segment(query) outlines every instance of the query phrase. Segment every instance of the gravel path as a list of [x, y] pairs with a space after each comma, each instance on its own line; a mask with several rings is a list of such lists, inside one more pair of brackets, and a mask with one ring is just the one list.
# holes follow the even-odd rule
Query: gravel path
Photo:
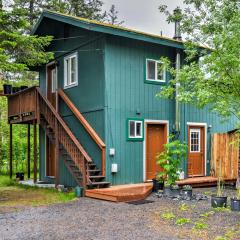
[[[188, 224], [184, 226], [179, 226], [175, 224], [176, 219], [170, 220], [165, 220], [161, 218], [161, 213], [172, 212], [178, 217], [189, 217], [193, 221], [198, 221], [201, 213], [209, 212], [211, 210], [207, 201], [197, 202], [184, 202], [188, 209], [180, 210], [183, 202], [166, 199], [160, 199], [153, 195], [147, 199], [155, 202], [139, 205], [134, 205], [126, 203], [114, 203], [87, 198], [83, 198], [66, 204], [61, 204], [42, 207], [30, 208], [13, 213], [8, 213], [0, 214], [0, 239], [45, 239], [74, 239], [89, 240], [94, 239], [103, 240], [128, 239], [135, 240], [150, 239], [157, 240], [166, 239], [170, 240], [181, 239], [214, 239], [215, 236], [222, 235], [231, 227], [240, 227], [240, 214], [231, 212], [218, 212], [204, 221], [209, 223], [209, 229], [195, 232], [192, 230], [193, 224]], [[234, 235], [232, 239], [240, 239], [240, 232], [237, 237]]]

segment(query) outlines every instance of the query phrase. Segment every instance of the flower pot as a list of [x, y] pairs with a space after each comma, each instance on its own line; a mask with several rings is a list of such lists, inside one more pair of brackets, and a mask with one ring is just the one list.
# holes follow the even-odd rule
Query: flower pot
[[153, 183], [153, 192], [158, 192], [158, 190], [163, 190], [164, 186], [164, 182], [159, 182], [158, 180], [154, 179], [152, 179]]
[[29, 87], [27, 86], [21, 86], [20, 89], [21, 91], [27, 89]]
[[24, 173], [22, 172], [17, 172], [16, 175], [16, 179], [19, 179], [19, 181], [24, 181]]
[[240, 211], [240, 199], [232, 198], [231, 199], [231, 210], [234, 211]]
[[211, 199], [211, 205], [213, 208], [222, 207], [227, 207], [227, 197], [222, 197], [212, 196]]
[[173, 197], [171, 198], [178, 197], [180, 194], [180, 189], [176, 189], [171, 187], [165, 187], [163, 191], [163, 194], [168, 197]]
[[3, 85], [4, 94], [11, 94], [12, 92], [12, 85], [6, 84]]
[[181, 194], [184, 198], [190, 198], [191, 200], [192, 196], [192, 189], [182, 189]]
[[12, 89], [12, 93], [16, 93], [20, 91], [20, 88], [18, 87], [13, 87]]

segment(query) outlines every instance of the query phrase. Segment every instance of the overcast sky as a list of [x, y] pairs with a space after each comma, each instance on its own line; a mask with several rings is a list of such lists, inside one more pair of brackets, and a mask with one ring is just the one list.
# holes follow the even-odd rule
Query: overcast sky
[[160, 4], [168, 5], [170, 10], [172, 10], [178, 6], [183, 6], [183, 0], [103, 0], [104, 4], [105, 2], [104, 9], [108, 11], [113, 3], [119, 12], [118, 17], [119, 15], [119, 20], [124, 20], [125, 22], [123, 26], [150, 33], [159, 34], [162, 30], [164, 36], [173, 37], [174, 33], [174, 25], [172, 24], [168, 25], [166, 21], [166, 17], [161, 13], [159, 12], [158, 8]]

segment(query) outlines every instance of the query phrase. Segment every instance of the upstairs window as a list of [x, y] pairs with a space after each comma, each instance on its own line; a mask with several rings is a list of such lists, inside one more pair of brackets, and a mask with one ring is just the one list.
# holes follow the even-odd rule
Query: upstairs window
[[139, 119], [128, 119], [127, 124], [128, 132], [127, 130], [128, 134], [128, 140], [143, 140], [143, 120]]
[[166, 82], [166, 74], [165, 67], [164, 67], [162, 62], [160, 61], [153, 60], [151, 59], [147, 59], [146, 62], [146, 81], [157, 82]]
[[67, 88], [75, 86], [78, 84], [78, 66], [77, 53], [74, 53], [64, 58], [64, 88]]

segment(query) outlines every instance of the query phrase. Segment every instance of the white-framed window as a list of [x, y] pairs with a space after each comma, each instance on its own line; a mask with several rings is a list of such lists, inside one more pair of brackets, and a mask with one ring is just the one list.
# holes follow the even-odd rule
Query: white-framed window
[[53, 68], [51, 71], [51, 77], [52, 85], [51, 83], [52, 87], [52, 93], [55, 93], [57, 88], [57, 68]]
[[143, 139], [143, 121], [141, 120], [129, 119], [128, 122], [128, 137], [129, 141], [131, 139], [139, 140]]
[[159, 82], [166, 82], [166, 71], [165, 67], [161, 61], [154, 60], [150, 59], [146, 59], [146, 81]]
[[64, 88], [67, 88], [75, 86], [79, 85], [78, 84], [78, 54], [76, 53], [74, 53], [64, 58]]
[[201, 151], [201, 130], [199, 129], [190, 129], [190, 152], [194, 153], [195, 152], [197, 153]]

